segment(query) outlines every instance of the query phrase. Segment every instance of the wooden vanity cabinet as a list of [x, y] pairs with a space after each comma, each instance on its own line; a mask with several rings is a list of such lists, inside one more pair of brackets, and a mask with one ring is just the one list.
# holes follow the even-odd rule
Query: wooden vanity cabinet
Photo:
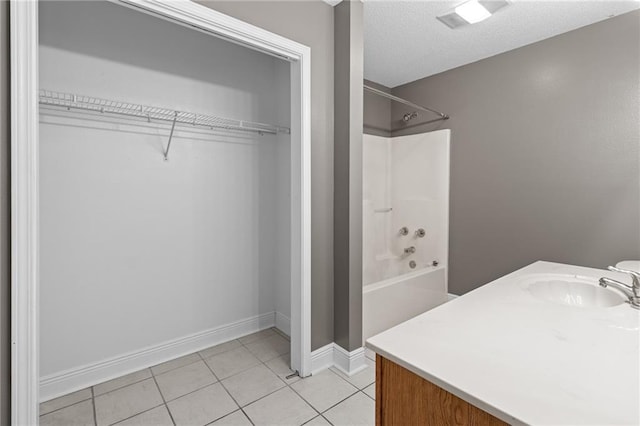
[[477, 426], [492, 425], [507, 425], [507, 423], [474, 406], [395, 363], [377, 354], [376, 361], [376, 426], [418, 426], [473, 425]]

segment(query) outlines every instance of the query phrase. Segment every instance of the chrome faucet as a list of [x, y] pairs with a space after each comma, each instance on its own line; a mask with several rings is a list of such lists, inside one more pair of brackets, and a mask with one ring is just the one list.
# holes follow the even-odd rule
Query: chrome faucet
[[636, 309], [640, 309], [640, 273], [635, 271], [617, 268], [617, 267], [610, 266], [607, 268], [611, 271], [629, 274], [632, 280], [632, 285], [630, 285], [605, 277], [600, 278], [599, 285], [604, 288], [610, 286], [621, 292], [628, 297], [629, 304]]
[[404, 251], [405, 254], [412, 254], [416, 252], [416, 248], [413, 246], [407, 248], [405, 248]]

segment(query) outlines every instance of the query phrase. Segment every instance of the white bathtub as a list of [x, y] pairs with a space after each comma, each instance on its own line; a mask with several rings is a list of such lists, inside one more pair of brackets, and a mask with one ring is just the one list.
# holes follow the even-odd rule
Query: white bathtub
[[363, 286], [363, 342], [370, 337], [401, 323], [441, 304], [448, 300], [446, 266], [430, 267], [379, 282]]

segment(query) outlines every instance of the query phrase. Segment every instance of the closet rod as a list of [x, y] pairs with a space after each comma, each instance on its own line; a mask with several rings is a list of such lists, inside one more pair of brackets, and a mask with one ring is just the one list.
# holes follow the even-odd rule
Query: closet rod
[[404, 99], [390, 94], [378, 89], [372, 87], [367, 85], [363, 85], [364, 89], [370, 92], [389, 99], [420, 110], [433, 113], [439, 115], [441, 120], [446, 120], [450, 118], [449, 115], [440, 112], [429, 108], [424, 106], [419, 105]]
[[147, 121], [158, 120], [171, 122], [173, 128], [176, 123], [211, 128], [252, 132], [264, 134], [290, 133], [290, 129], [286, 127], [250, 121], [232, 119], [159, 107], [106, 99], [40, 89], [39, 94], [39, 103], [43, 105], [63, 108], [69, 110], [73, 109], [86, 110], [102, 113], [131, 116], [147, 119]]

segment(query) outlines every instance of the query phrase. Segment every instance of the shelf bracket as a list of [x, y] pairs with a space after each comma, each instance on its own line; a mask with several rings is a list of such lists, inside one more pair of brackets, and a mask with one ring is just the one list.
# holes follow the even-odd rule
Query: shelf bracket
[[173, 120], [168, 142], [166, 149], [164, 152], [164, 160], [168, 162], [168, 155], [174, 131], [178, 113], [179, 112], [175, 111], [174, 119]]

